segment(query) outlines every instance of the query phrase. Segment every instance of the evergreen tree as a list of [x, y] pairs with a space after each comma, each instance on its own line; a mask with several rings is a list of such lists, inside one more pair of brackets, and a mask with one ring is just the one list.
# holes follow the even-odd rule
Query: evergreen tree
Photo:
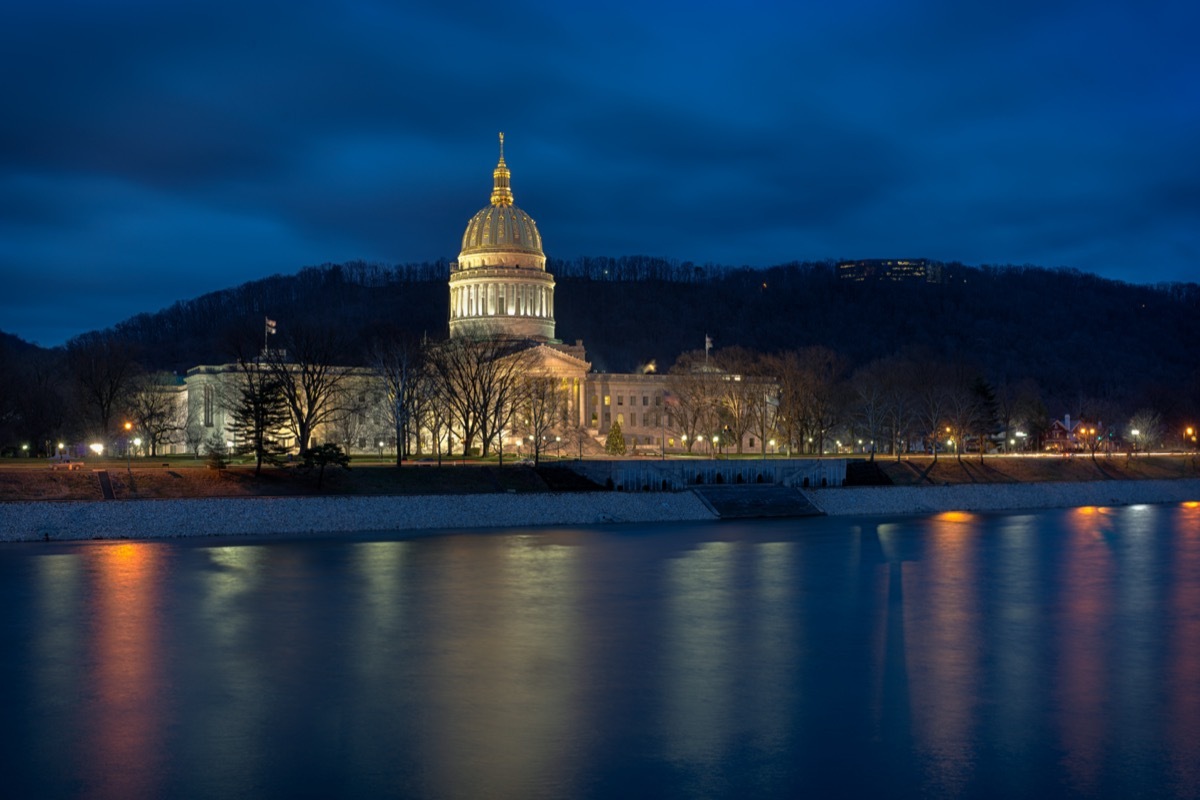
[[626, 445], [619, 421], [615, 421], [609, 431], [605, 445], [605, 451], [610, 455], [624, 455], [626, 452]]
[[239, 359], [237, 384], [230, 399], [230, 415], [236, 450], [241, 453], [254, 455], [255, 461], [255, 475], [260, 474], [263, 463], [277, 463], [285, 451], [279, 442], [288, 420], [288, 409], [279, 384], [271, 371], [255, 361]]

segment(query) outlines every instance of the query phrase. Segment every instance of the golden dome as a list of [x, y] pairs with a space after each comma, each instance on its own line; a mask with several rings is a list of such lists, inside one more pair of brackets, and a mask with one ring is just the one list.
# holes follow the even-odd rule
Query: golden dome
[[509, 182], [511, 174], [504, 161], [503, 148], [503, 133], [500, 137], [500, 157], [494, 173], [494, 184], [490, 205], [477, 212], [468, 223], [462, 242], [461, 263], [464, 256], [494, 253], [519, 253], [544, 258], [541, 238], [534, 220], [526, 213], [513, 204], [513, 197]]

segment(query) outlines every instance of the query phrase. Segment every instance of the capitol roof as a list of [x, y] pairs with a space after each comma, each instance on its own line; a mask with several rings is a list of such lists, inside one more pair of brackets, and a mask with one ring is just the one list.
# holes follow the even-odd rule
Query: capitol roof
[[503, 151], [503, 134], [500, 134], [500, 157], [494, 173], [494, 183], [490, 204], [476, 213], [468, 223], [462, 242], [462, 256], [480, 253], [512, 252], [543, 256], [542, 241], [534, 220], [525, 212], [514, 205], [510, 182], [511, 174], [505, 163]]

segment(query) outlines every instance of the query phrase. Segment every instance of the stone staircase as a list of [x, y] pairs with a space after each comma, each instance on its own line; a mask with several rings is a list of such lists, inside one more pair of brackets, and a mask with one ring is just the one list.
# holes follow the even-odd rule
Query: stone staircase
[[793, 488], [776, 485], [706, 485], [692, 489], [721, 519], [762, 518], [785, 518], [823, 515], [821, 511], [811, 504], [801, 492]]

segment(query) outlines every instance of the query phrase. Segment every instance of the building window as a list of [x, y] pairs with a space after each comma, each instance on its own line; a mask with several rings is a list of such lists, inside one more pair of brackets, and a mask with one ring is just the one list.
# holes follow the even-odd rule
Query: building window
[[642, 403], [643, 407], [645, 407], [649, 405], [649, 397], [644, 395], [642, 397]]
[[203, 424], [207, 427], [212, 427], [214, 423], [213, 418], [214, 394], [213, 386], [210, 384], [205, 384], [203, 394]]
[[655, 406], [661, 406], [662, 396], [660, 395], [656, 395], [655, 398]]
[[624, 413], [618, 413], [617, 418], [617, 424], [624, 427]]
[[619, 406], [623, 406], [624, 397], [622, 396], [617, 396], [617, 405]]
[[611, 399], [609, 395], [604, 395], [603, 402], [604, 406], [606, 407], [610, 406], [611, 402]]

